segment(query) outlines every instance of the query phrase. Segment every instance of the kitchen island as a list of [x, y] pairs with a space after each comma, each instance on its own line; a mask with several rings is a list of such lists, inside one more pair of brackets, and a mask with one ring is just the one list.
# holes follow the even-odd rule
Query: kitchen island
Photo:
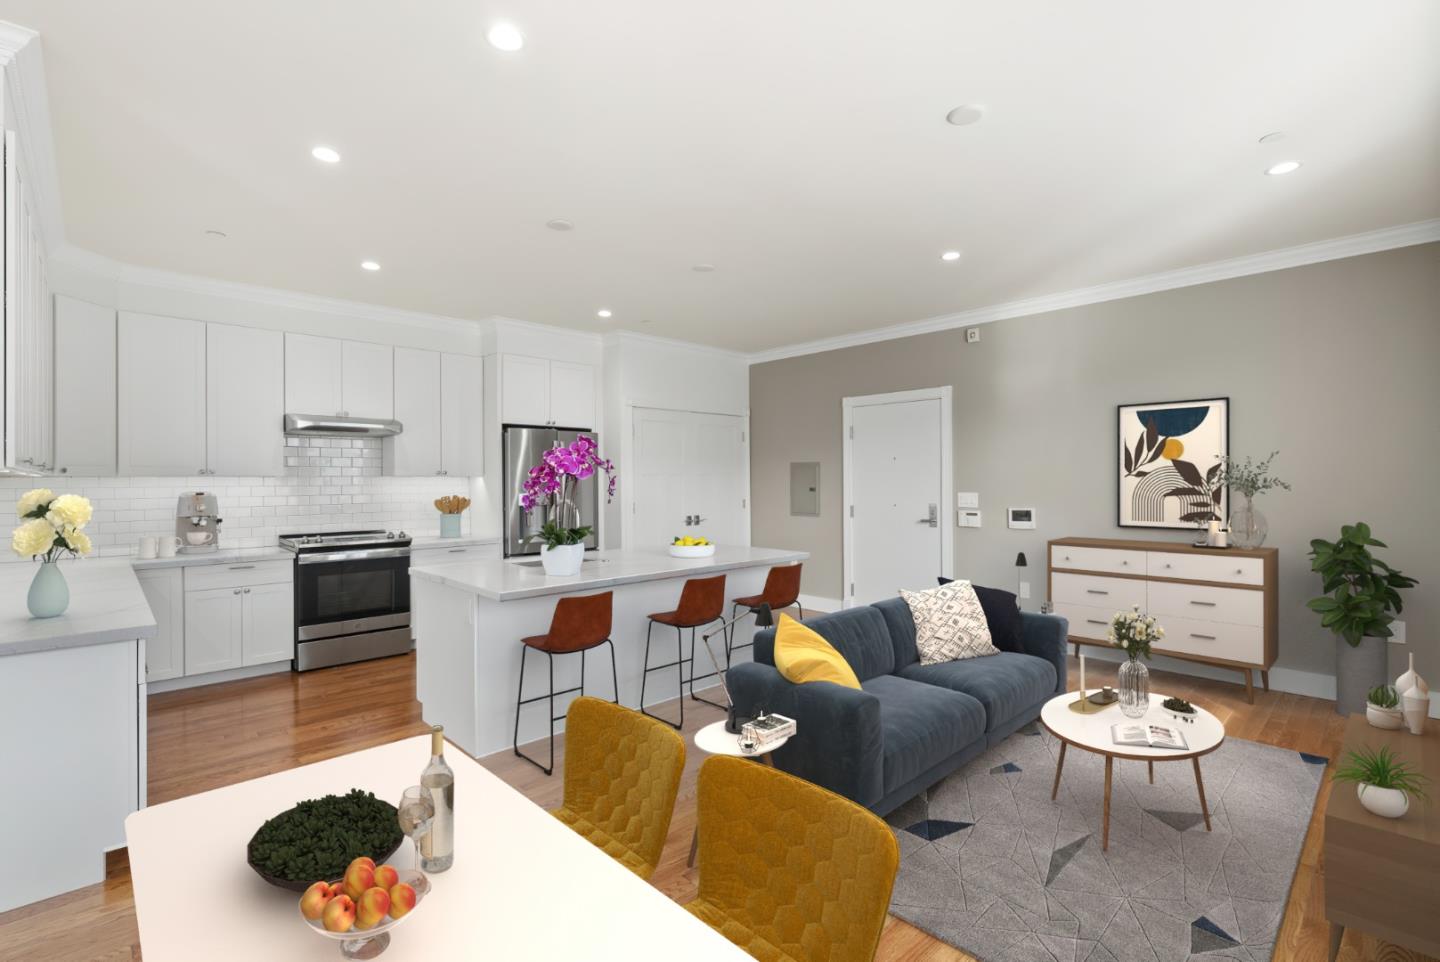
[[67, 612], [55, 618], [34, 619], [27, 610], [26, 595], [37, 566], [29, 563], [0, 564], [0, 729], [7, 733], [0, 755], [5, 791], [0, 794], [0, 822], [9, 828], [0, 838], [0, 912], [104, 880], [106, 851], [125, 846], [124, 818], [145, 805], [145, 640], [154, 637], [157, 623], [127, 559], [60, 561], [72, 598]]
[[[417, 694], [426, 723], [443, 725], [450, 740], [476, 759], [512, 745], [523, 636], [546, 634], [558, 597], [614, 591], [612, 629], [621, 705], [639, 707], [648, 614], [675, 610], [685, 579], [726, 575], [727, 615], [731, 598], [760, 593], [770, 567], [806, 560], [808, 553], [766, 548], [720, 546], [710, 559], [676, 559], [662, 549], [627, 549], [590, 552], [579, 576], [547, 577], [537, 559], [485, 560], [411, 567], [411, 606], [417, 656]], [[593, 662], [585, 677], [587, 694], [612, 698], [608, 653], [599, 648], [584, 657]], [[672, 669], [651, 674], [644, 689], [647, 706], [677, 697], [676, 672]], [[545, 704], [528, 705], [518, 730], [521, 743], [549, 736]], [[656, 665], [675, 661], [675, 629], [657, 625], [653, 635], [651, 662]], [[555, 658], [556, 691], [579, 685], [581, 655]], [[543, 693], [547, 680], [543, 665], [532, 661], [525, 697]], [[698, 640], [697, 632], [696, 675], [710, 674], [714, 669]], [[723, 641], [717, 637], [711, 643], [723, 661]], [[557, 699], [556, 713], [561, 715], [570, 695]], [[749, 660], [749, 647], [736, 653], [736, 660]], [[713, 676], [699, 683], [696, 689], [717, 684]], [[684, 655], [689, 656], [689, 631], [685, 632]], [[750, 632], [743, 621], [739, 631]]]

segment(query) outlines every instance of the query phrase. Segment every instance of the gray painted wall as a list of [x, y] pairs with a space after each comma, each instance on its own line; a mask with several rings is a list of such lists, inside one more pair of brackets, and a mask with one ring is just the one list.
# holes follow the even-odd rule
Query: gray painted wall
[[[1033, 608], [1045, 597], [1045, 540], [1068, 535], [1184, 540], [1185, 533], [1118, 528], [1115, 523], [1115, 408], [1117, 404], [1229, 395], [1231, 399], [1231, 453], [1261, 456], [1280, 448], [1274, 468], [1295, 487], [1256, 500], [1272, 524], [1267, 544], [1280, 548], [1280, 667], [1333, 675], [1333, 643], [1304, 604], [1320, 587], [1305, 557], [1311, 537], [1336, 537], [1341, 523], [1366, 520], [1392, 548], [1383, 557], [1422, 583], [1408, 594], [1404, 619], [1420, 673], [1440, 688], [1440, 286], [1440, 245], [1431, 244], [987, 324], [979, 344], [967, 345], [959, 329], [754, 365], [751, 370], [753, 544], [810, 550], [802, 587], [808, 595], [841, 597], [841, 398], [947, 384], [954, 385], [955, 488], [980, 493], [985, 527], [953, 531], [956, 575], [1014, 590], [1016, 551], [1028, 554]], [[788, 516], [788, 464], [821, 461], [821, 516]], [[1010, 505], [1036, 508], [1036, 531], [1006, 529], [1002, 511]], [[1392, 646], [1392, 665], [1399, 665], [1403, 651]]]

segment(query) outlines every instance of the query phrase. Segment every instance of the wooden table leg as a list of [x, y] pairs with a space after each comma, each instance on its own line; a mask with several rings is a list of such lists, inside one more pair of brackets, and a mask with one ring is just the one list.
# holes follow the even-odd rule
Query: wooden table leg
[[1270, 691], [1269, 678], [1269, 673], [1267, 669], [1262, 669], [1260, 673], [1261, 675], [1262, 684], [1264, 691], [1268, 693]]
[[1199, 760], [1199, 756], [1193, 756], [1192, 760], [1204, 822], [1207, 832], [1211, 830], [1211, 823], [1206, 800], [1205, 795]]
[[1102, 851], [1108, 851], [1108, 840], [1110, 820], [1112, 775], [1114, 756], [1106, 753], [1105, 760], [1105, 781], [1104, 794], [1103, 817]]
[[1149, 783], [1154, 784], [1154, 771], [1153, 760], [1147, 761]]
[[1052, 800], [1056, 799], [1058, 795], [1058, 789], [1060, 782], [1068, 742], [1061, 741], [1054, 782], [1052, 789]]
[[690, 847], [689, 855], [687, 861], [687, 866], [693, 868], [695, 864], [698, 845], [698, 825], [692, 836], [692, 843]]
[[1253, 675], [1252, 669], [1248, 668], [1243, 669], [1244, 674], [1247, 700], [1248, 704], [1254, 704]]
[[1330, 930], [1329, 951], [1328, 956], [1329, 962], [1335, 962], [1339, 951], [1345, 930], [1344, 926], [1331, 922], [1329, 926]]

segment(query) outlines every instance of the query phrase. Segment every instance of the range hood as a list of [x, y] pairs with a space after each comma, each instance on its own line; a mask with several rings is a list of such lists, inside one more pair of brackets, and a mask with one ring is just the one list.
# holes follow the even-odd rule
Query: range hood
[[396, 420], [372, 419], [353, 417], [287, 414], [284, 418], [284, 434], [289, 436], [351, 438], [381, 438], [401, 434], [404, 426]]

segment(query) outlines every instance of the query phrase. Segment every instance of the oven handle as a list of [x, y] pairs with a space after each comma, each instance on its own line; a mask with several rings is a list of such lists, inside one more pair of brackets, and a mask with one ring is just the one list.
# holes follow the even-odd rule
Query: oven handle
[[412, 551], [407, 547], [402, 548], [382, 548], [323, 553], [301, 554], [297, 556], [297, 563], [301, 565], [320, 563], [328, 563], [383, 558], [408, 557]]

